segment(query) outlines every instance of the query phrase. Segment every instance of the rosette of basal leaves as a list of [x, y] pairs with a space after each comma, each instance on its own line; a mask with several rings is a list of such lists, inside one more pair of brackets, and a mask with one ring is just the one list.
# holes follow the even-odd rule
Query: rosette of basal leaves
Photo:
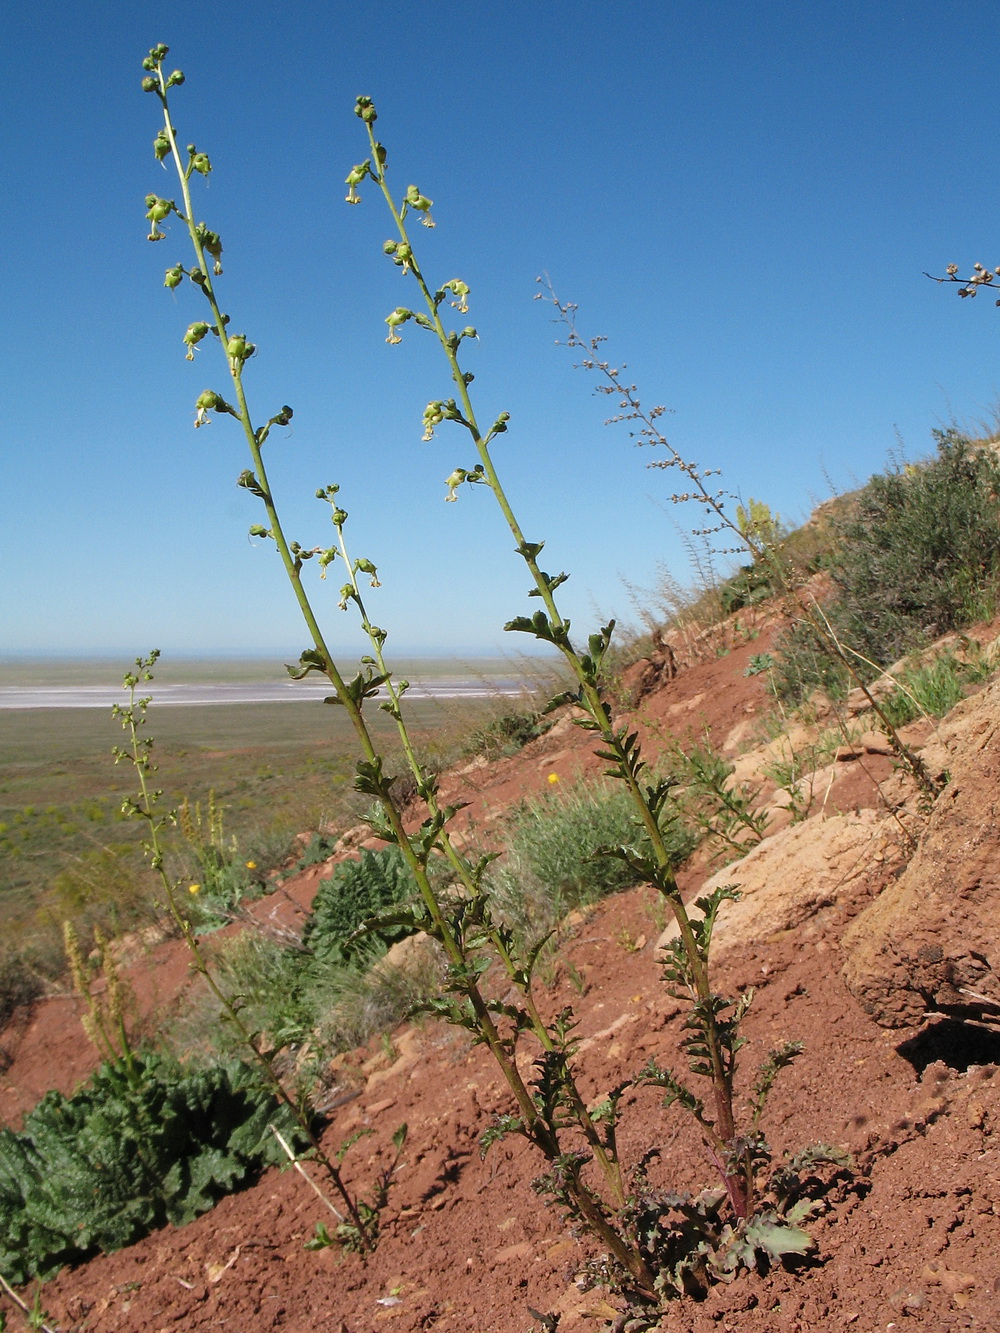
[[[328, 878], [321, 881], [309, 920], [303, 932], [303, 943], [320, 962], [345, 963], [359, 951], [359, 942], [352, 937], [370, 920], [392, 915], [391, 909], [414, 901], [419, 896], [416, 880], [399, 848], [394, 846], [373, 851], [363, 850], [359, 859], [339, 863]], [[412, 927], [400, 922], [386, 921], [365, 934], [368, 941], [379, 941], [384, 948], [412, 933]]]
[[218, 1200], [253, 1180], [264, 1166], [285, 1160], [268, 1128], [272, 1123], [287, 1138], [304, 1147], [304, 1139], [290, 1112], [254, 1082], [254, 1072], [238, 1062], [189, 1071], [165, 1056], [136, 1056], [131, 1076], [121, 1065], [105, 1063], [72, 1098], [51, 1091], [26, 1118], [21, 1133], [0, 1129], [0, 1273], [14, 1285], [49, 1275], [65, 1263], [78, 1263], [100, 1251], [114, 1252], [167, 1223], [182, 1226], [213, 1206]]

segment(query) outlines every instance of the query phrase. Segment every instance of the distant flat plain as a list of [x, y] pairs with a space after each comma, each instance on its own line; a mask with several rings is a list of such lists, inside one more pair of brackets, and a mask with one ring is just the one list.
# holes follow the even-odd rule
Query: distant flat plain
[[[355, 818], [360, 806], [349, 781], [358, 749], [343, 709], [321, 702], [330, 686], [294, 693], [280, 659], [176, 659], [156, 663], [153, 684], [139, 693], [153, 693], [146, 730], [155, 740], [153, 754], [166, 806], [206, 800], [210, 791], [225, 811], [227, 836], [266, 824], [302, 829]], [[120, 724], [111, 716], [110, 702], [127, 700], [120, 683], [129, 662], [0, 659], [0, 692], [53, 689], [70, 699], [75, 691], [102, 691], [101, 706], [0, 708], [0, 915], [28, 904], [63, 867], [96, 848], [136, 841], [141, 829], [120, 816], [121, 801], [136, 788], [130, 765], [113, 763], [111, 748], [124, 740]], [[516, 707], [518, 690], [538, 683], [539, 663], [506, 659], [425, 659], [402, 664], [396, 676], [414, 681], [409, 715], [421, 749], [432, 759], [461, 745], [458, 738], [497, 713]], [[288, 702], [227, 702], [160, 706], [156, 701], [157, 686], [176, 696], [187, 688], [212, 686], [215, 698], [242, 687], [271, 686], [287, 694]], [[390, 751], [396, 739], [393, 721], [372, 702], [367, 712], [372, 729]]]

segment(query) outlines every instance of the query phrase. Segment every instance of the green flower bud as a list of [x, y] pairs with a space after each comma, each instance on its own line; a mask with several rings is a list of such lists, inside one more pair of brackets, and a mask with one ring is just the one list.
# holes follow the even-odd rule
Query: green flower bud
[[461, 313], [468, 313], [467, 298], [470, 292], [468, 284], [458, 278], [447, 282], [443, 286], [443, 291], [451, 291], [456, 298], [449, 303]]
[[142, 62], [142, 68], [147, 71], [151, 72], [155, 70], [157, 62], [156, 62], [151, 55], [145, 58]]
[[478, 339], [478, 334], [476, 328], [468, 325], [462, 332], [462, 337], [465, 338]]
[[347, 521], [348, 515], [347, 511], [338, 507], [333, 510], [331, 517], [333, 524], [341, 529]]
[[407, 189], [405, 199], [406, 206], [423, 213], [422, 225], [434, 228], [435, 224], [429, 212], [434, 202], [421, 195], [416, 185], [410, 185]]
[[221, 256], [223, 249], [219, 234], [212, 231], [203, 223], [198, 223], [195, 229], [196, 236], [206, 252], [215, 260], [213, 271], [217, 276], [222, 273]]
[[181, 282], [183, 278], [184, 272], [183, 266], [179, 264], [172, 268], [168, 268], [165, 275], [164, 286], [170, 289], [176, 288]]
[[466, 479], [468, 474], [466, 470], [461, 468], [457, 468], [446, 479], [445, 483], [448, 488], [448, 493], [446, 497], [446, 502], [453, 502], [457, 501], [457, 492], [458, 488]]
[[165, 130], [161, 129], [153, 142], [154, 154], [157, 160], [162, 162], [170, 151], [170, 142]]
[[157, 80], [150, 76], [146, 76], [141, 83], [141, 87], [143, 91], [149, 93], [158, 91], [159, 86]]
[[271, 533], [267, 528], [259, 524], [254, 524], [249, 529], [249, 536], [254, 537], [261, 537], [265, 538], [270, 537]]
[[413, 317], [413, 312], [404, 308], [397, 308], [385, 319], [390, 331], [386, 343], [397, 344], [402, 341], [396, 331], [398, 326], [400, 326]]
[[167, 87], [178, 86], [185, 82], [185, 77], [182, 71], [176, 70], [172, 72], [167, 80]]
[[145, 200], [147, 209], [146, 216], [152, 225], [147, 240], [156, 241], [163, 238], [164, 234], [159, 228], [157, 224], [168, 216], [176, 207], [173, 201], [160, 198], [154, 195], [148, 195]]
[[396, 252], [398, 247], [398, 243], [390, 239], [383, 243], [383, 253], [389, 256], [393, 256]]
[[198, 428], [211, 422], [207, 414], [210, 411], [219, 410], [225, 407], [225, 403], [221, 396], [213, 391], [208, 390], [203, 392], [196, 401], [196, 409], [195, 427]]
[[361, 184], [370, 173], [370, 159], [363, 163], [354, 166], [345, 179], [345, 183], [350, 187], [346, 200], [349, 204], [359, 204], [361, 200], [356, 187]]
[[241, 365], [247, 354], [247, 343], [244, 335], [235, 335], [227, 340], [226, 350], [234, 369]]
[[364, 96], [359, 96], [356, 101], [355, 110], [355, 114], [367, 124], [373, 124], [377, 118], [377, 113], [371, 98]]
[[444, 420], [444, 404], [440, 401], [432, 401], [424, 408], [423, 417], [424, 433], [421, 440], [427, 442], [432, 441], [434, 434], [434, 428]]
[[194, 360], [194, 347], [205, 337], [209, 330], [209, 325], [201, 320], [190, 324], [182, 340], [189, 347], [185, 359]]
[[212, 169], [210, 161], [206, 154], [202, 153], [195, 153], [191, 158], [190, 164], [192, 169], [207, 177]]
[[371, 561], [366, 558], [359, 558], [354, 563], [354, 571], [366, 574], [370, 576], [370, 586], [374, 588], [382, 586], [377, 578], [377, 570], [375, 565]]
[[154, 65], [160, 63], [169, 52], [169, 47], [163, 43], [159, 43], [150, 49], [149, 56], [154, 62]]

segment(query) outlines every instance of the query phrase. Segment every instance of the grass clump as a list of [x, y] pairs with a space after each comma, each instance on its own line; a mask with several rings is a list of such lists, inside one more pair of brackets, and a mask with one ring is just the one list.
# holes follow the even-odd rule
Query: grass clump
[[[642, 841], [629, 792], [609, 783], [579, 782], [521, 803], [507, 827], [508, 848], [506, 858], [494, 869], [491, 880], [499, 913], [531, 938], [549, 932], [572, 909], [634, 886], [641, 878], [627, 862], [603, 849]], [[676, 866], [694, 850], [696, 836], [677, 818], [669, 826], [667, 841]]]
[[986, 680], [996, 667], [994, 655], [982, 653], [974, 644], [970, 653], [963, 660], [951, 651], [945, 651], [930, 661], [905, 670], [892, 690], [879, 702], [893, 726], [901, 727], [921, 716], [942, 719], [965, 695], [969, 688]]

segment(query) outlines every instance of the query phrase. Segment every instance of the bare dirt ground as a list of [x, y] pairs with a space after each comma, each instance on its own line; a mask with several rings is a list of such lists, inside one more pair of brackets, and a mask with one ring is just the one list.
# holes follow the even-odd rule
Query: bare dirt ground
[[[669, 1305], [657, 1326], [666, 1333], [769, 1333], [991, 1330], [1000, 1327], [1000, 1042], [995, 1025], [931, 1013], [907, 1028], [879, 1028], [845, 987], [840, 940], [847, 926], [906, 869], [921, 818], [887, 810], [877, 784], [900, 783], [887, 756], [846, 746], [816, 795], [810, 820], [793, 828], [777, 813], [772, 827], [791, 857], [809, 829], [815, 868], [800, 872], [788, 907], [772, 919], [763, 897], [745, 900], [747, 921], [719, 944], [716, 987], [729, 995], [755, 987], [742, 1066], [745, 1076], [778, 1041], [800, 1040], [806, 1051], [780, 1079], [769, 1103], [766, 1130], [778, 1154], [822, 1140], [853, 1152], [857, 1169], [834, 1182], [826, 1213], [811, 1224], [816, 1253], [792, 1272], [781, 1268], [716, 1287], [704, 1301]], [[341, 1063], [345, 1094], [323, 1138], [330, 1151], [359, 1127], [370, 1130], [347, 1157], [349, 1174], [363, 1187], [404, 1120], [410, 1132], [377, 1254], [366, 1263], [337, 1249], [303, 1249], [326, 1210], [296, 1173], [274, 1171], [184, 1229], [160, 1231], [127, 1250], [63, 1272], [42, 1289], [50, 1324], [65, 1333], [210, 1329], [412, 1333], [428, 1329], [461, 1333], [581, 1333], [613, 1322], [621, 1303], [601, 1288], [583, 1289], [578, 1275], [590, 1251], [530, 1189], [540, 1164], [519, 1141], [506, 1140], [481, 1159], [478, 1137], [509, 1102], [486, 1053], [449, 1029], [433, 1024], [397, 1030], [389, 1053], [376, 1046]], [[586, 1093], [596, 1098], [651, 1058], [676, 1066], [681, 1009], [661, 985], [654, 947], [667, 919], [650, 889], [637, 889], [605, 902], [576, 921], [544, 1000], [551, 1009], [574, 1006]], [[770, 631], [764, 624], [759, 637], [679, 670], [632, 673], [650, 759], [667, 735], [711, 733], [717, 745], [747, 743], [767, 704], [764, 678], [743, 676], [751, 654], [767, 651]], [[582, 731], [563, 721], [516, 756], [446, 777], [443, 794], [472, 801], [462, 820], [482, 837], [496, 817], [525, 795], [600, 769]], [[0, 1037], [11, 1063], [0, 1085], [0, 1113], [13, 1122], [50, 1086], [70, 1090], [95, 1063], [70, 999], [52, 999]], [[620, 1144], [626, 1161], [655, 1146], [652, 1179], [665, 1187], [696, 1190], [716, 1182], [696, 1135], [677, 1111], [664, 1112], [655, 1089], [627, 1095]], [[189, 980], [181, 947], [168, 941], [137, 961], [130, 975], [144, 1010], [163, 1012]], [[289, 885], [282, 912], [309, 901], [321, 872], [316, 868]], [[713, 868], [701, 857], [685, 871], [685, 887], [693, 892]], [[853, 855], [825, 840], [842, 830], [860, 850]], [[739, 862], [726, 872], [740, 882]]]

